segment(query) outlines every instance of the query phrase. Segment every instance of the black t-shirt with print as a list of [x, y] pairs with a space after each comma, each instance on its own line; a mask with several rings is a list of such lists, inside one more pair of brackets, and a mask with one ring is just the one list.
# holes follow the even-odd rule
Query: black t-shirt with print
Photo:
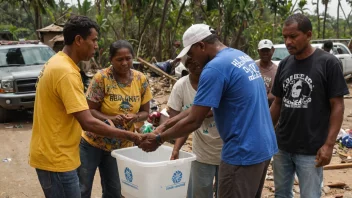
[[341, 68], [340, 62], [334, 56], [317, 48], [312, 55], [303, 60], [298, 60], [292, 55], [281, 61], [279, 65], [272, 90], [274, 96], [282, 98], [282, 102], [280, 116], [278, 125], [276, 129], [276, 133], [279, 149], [288, 152], [298, 154], [315, 155], [321, 146], [325, 143], [328, 133], [329, 122], [331, 109], [329, 99], [336, 97], [345, 95], [349, 93]]

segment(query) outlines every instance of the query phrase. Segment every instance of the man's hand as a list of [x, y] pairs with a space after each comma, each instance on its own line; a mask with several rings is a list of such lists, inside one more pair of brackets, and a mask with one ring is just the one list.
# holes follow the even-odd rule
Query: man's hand
[[332, 156], [333, 149], [333, 145], [324, 144], [318, 151], [316, 157], [316, 167], [321, 167], [329, 164], [331, 160]]
[[142, 150], [146, 152], [150, 152], [154, 151], [160, 146], [156, 139], [156, 135], [152, 133], [148, 133], [150, 134], [146, 134], [142, 137], [142, 141], [140, 145], [139, 146]]
[[171, 155], [170, 160], [174, 160], [179, 159], [179, 150], [173, 150]]
[[154, 133], [156, 135], [163, 133], [165, 129], [165, 127], [161, 126], [157, 127], [152, 133]]

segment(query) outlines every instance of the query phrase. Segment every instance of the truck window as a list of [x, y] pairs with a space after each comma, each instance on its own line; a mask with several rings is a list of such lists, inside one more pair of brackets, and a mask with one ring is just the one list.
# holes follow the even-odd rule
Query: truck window
[[272, 57], [272, 60], [277, 61], [283, 60], [285, 58], [290, 55], [286, 47], [282, 48], [275, 48], [275, 51]]
[[18, 48], [14, 48], [0, 49], [0, 67], [14, 66], [18, 66], [25, 65], [25, 66], [32, 65], [38, 65], [43, 64], [50, 59], [50, 57], [54, 55], [54, 52], [48, 47], [22, 47], [24, 48], [16, 47]]
[[334, 48], [336, 48], [337, 54], [350, 54], [349, 50], [345, 47], [341, 45], [335, 45]]

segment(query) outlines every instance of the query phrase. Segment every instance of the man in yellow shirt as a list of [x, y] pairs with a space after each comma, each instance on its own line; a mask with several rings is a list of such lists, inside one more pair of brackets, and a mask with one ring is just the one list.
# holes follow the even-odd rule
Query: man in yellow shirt
[[79, 145], [81, 137], [82, 129], [105, 136], [129, 140], [139, 145], [141, 137], [137, 134], [112, 127], [93, 117], [90, 112], [83, 90], [83, 84], [80, 74], [80, 70], [77, 64], [81, 61], [85, 61], [91, 59], [98, 47], [97, 43], [99, 27], [96, 23], [87, 17], [83, 16], [74, 16], [65, 24], [63, 32], [64, 35], [65, 47], [48, 61], [44, 67], [38, 78], [34, 111], [33, 131], [30, 145], [29, 164], [36, 169], [39, 181], [46, 197], [53, 198], [77, 198], [81, 197], [78, 176], [76, 170], [80, 165]]

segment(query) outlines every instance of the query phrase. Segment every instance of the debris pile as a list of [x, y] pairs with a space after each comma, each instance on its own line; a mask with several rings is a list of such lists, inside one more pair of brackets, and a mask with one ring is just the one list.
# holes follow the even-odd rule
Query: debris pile
[[148, 72], [147, 75], [147, 79], [148, 79], [151, 90], [154, 97], [169, 95], [170, 94], [172, 89], [172, 85], [173, 85], [168, 78], [164, 76], [162, 77], [152, 77], [152, 76], [150, 72]]

